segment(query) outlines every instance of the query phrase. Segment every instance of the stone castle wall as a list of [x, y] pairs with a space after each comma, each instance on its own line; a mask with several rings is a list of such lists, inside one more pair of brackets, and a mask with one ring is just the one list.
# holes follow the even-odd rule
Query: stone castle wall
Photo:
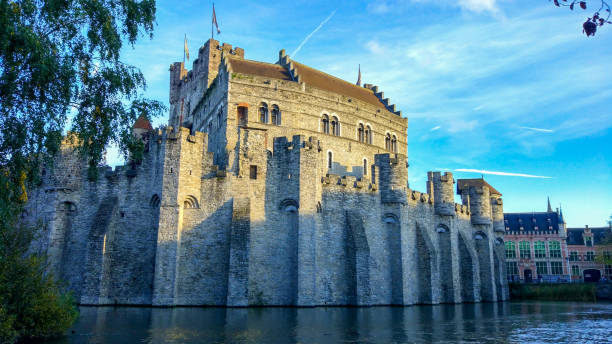
[[[210, 40], [200, 51], [192, 71], [186, 71], [181, 62], [171, 65], [170, 118], [168, 128], [143, 133], [147, 148], [142, 164], [127, 167], [101, 168], [98, 181], [88, 180], [86, 166], [68, 144], [49, 169], [41, 187], [33, 191], [26, 218], [33, 223], [40, 220], [45, 228], [34, 249], [48, 254], [51, 272], [65, 279], [81, 304], [200, 305], [231, 306], [268, 305], [406, 305], [506, 300], [508, 295], [503, 254], [503, 231], [499, 231], [500, 214], [504, 214], [501, 198], [484, 187], [467, 187], [460, 191], [463, 204], [454, 204], [454, 177], [449, 173], [429, 172], [426, 194], [408, 188], [407, 156], [386, 151], [384, 137], [387, 132], [397, 135], [399, 152], [407, 152], [407, 120], [390, 111], [301, 83], [263, 78], [232, 72], [230, 59], [223, 59], [223, 54], [244, 58], [244, 50]], [[259, 103], [263, 102], [280, 107], [281, 125], [259, 123]], [[337, 115], [341, 124], [340, 136], [321, 133], [321, 114]], [[373, 128], [373, 144], [358, 142], [357, 126], [360, 122]], [[246, 122], [238, 123], [239, 107], [248, 109]], [[332, 168], [328, 166], [328, 152], [333, 154]]]

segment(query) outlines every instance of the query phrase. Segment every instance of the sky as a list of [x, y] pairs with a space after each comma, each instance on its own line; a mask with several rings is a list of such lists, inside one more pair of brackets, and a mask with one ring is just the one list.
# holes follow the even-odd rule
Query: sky
[[[227, 0], [214, 3], [221, 34], [216, 39], [244, 48], [246, 59], [275, 63], [282, 48], [295, 60], [353, 83], [360, 63], [363, 82], [378, 85], [409, 121], [408, 136], [409, 182], [412, 189], [424, 191], [427, 171], [438, 170], [453, 172], [455, 178], [484, 178], [503, 194], [505, 212], [545, 211], [548, 196], [554, 208], [561, 206], [569, 227], [604, 226], [612, 211], [612, 25], [602, 27], [593, 38], [582, 34], [582, 22], [594, 12], [555, 7], [547, 0], [415, 0], [329, 1], [307, 0], [257, 2]], [[153, 40], [143, 37], [134, 47], [124, 46], [123, 59], [141, 69], [148, 81], [146, 96], [168, 103], [170, 63], [183, 60], [183, 40], [186, 33], [193, 62], [198, 50], [211, 35], [211, 1], [162, 1], [157, 4], [157, 24]], [[115, 149], [109, 149], [108, 164], [121, 163]], [[154, 119], [154, 126], [167, 124], [167, 116]]]

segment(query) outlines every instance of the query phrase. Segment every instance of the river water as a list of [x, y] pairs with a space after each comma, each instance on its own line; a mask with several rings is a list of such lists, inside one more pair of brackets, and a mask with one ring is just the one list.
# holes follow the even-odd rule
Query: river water
[[612, 343], [612, 303], [529, 302], [495, 303], [400, 307], [380, 307], [358, 308], [336, 307], [304, 308], [153, 308], [121, 307], [81, 307], [79, 319], [69, 335], [53, 343], [306, 343], [554, 343]]

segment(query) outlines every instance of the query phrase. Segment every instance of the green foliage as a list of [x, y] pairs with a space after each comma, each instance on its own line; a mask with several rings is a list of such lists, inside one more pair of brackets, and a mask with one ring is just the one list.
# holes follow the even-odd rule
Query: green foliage
[[[40, 339], [59, 335], [69, 328], [76, 318], [74, 302], [53, 277], [45, 273], [45, 259], [27, 252], [37, 229], [26, 227], [18, 220], [27, 199], [27, 190], [38, 183], [39, 164], [53, 156], [59, 149], [63, 134], [67, 129], [75, 133], [82, 153], [88, 159], [90, 176], [94, 178], [105, 148], [111, 142], [117, 143], [126, 155], [131, 152], [135, 159], [142, 159], [143, 142], [136, 142], [131, 135], [131, 126], [141, 114], [149, 119], [165, 110], [160, 102], [144, 98], [145, 80], [140, 70], [121, 61], [120, 52], [124, 42], [133, 46], [141, 34], [151, 37], [155, 20], [156, 5], [154, 0], [45, 0], [0, 0], [0, 343], [24, 339]], [[71, 127], [66, 127], [70, 118]]]
[[597, 286], [593, 284], [574, 283], [570, 284], [531, 284], [509, 283], [511, 299], [530, 299], [539, 300], [562, 301], [596, 301], [596, 296]]
[[44, 273], [45, 264], [43, 257], [29, 253], [30, 244], [36, 233], [35, 228], [27, 227], [19, 223], [19, 214], [23, 201], [19, 201], [22, 191], [20, 186], [11, 182], [6, 173], [0, 175], [0, 342], [14, 342], [17, 338], [37, 340], [54, 337], [60, 335], [69, 328], [76, 319], [77, 312], [70, 294], [64, 293], [52, 276]]

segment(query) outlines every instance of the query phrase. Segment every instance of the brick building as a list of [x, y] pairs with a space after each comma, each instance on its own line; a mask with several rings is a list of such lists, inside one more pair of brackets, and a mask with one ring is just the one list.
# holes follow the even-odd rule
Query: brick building
[[548, 200], [547, 212], [504, 213], [505, 237], [505, 251], [507, 276], [510, 281], [523, 281], [530, 282], [535, 280], [550, 281], [569, 281], [569, 275], [566, 225], [562, 213], [559, 209], [553, 211]]
[[572, 281], [579, 281], [581, 280], [589, 282], [597, 281], [602, 277], [612, 280], [612, 264], [606, 264], [597, 258], [605, 258], [609, 261], [612, 257], [612, 244], [608, 241], [612, 233], [612, 227], [592, 227], [586, 226], [583, 228], [567, 228], [567, 245], [570, 270]]

